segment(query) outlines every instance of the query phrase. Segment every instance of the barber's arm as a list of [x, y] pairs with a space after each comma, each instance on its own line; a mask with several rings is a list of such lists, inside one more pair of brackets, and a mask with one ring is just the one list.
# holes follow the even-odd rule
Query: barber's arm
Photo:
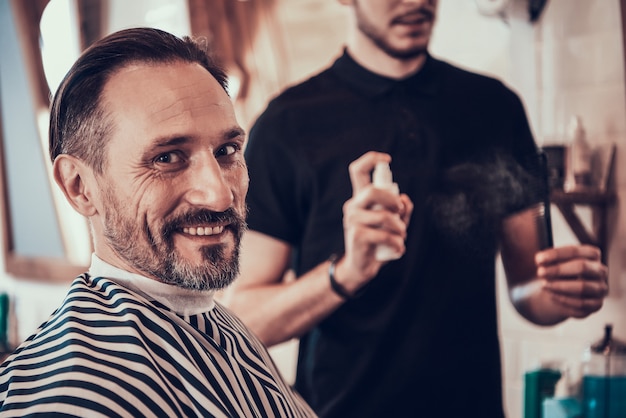
[[607, 279], [608, 275], [607, 267], [602, 263], [600, 250], [594, 246], [584, 245], [574, 245], [541, 250], [541, 241], [536, 222], [534, 209], [529, 209], [513, 215], [504, 220], [501, 231], [501, 254], [506, 274], [510, 299], [519, 313], [531, 322], [540, 325], [554, 325], [570, 317], [577, 318], [584, 318], [600, 309], [608, 291]]
[[[345, 299], [331, 287], [329, 276], [330, 261], [325, 261], [296, 280], [283, 280], [288, 269], [293, 248], [287, 243], [255, 231], [246, 231], [242, 242], [241, 275], [224, 294], [223, 302], [230, 308], [269, 346], [300, 336], [308, 331], [344, 303]], [[354, 195], [343, 205], [343, 217], [345, 253], [336, 263], [334, 274], [336, 282], [349, 294], [354, 294], [374, 277], [384, 263], [375, 260], [374, 254], [377, 244], [386, 244], [403, 254], [406, 229], [414, 205], [406, 195], [396, 196], [392, 193], [375, 189], [371, 185], [371, 173], [377, 161], [389, 161], [389, 155], [373, 152], [369, 152], [350, 165], [349, 170]], [[386, 210], [372, 210], [374, 204], [382, 205]]]

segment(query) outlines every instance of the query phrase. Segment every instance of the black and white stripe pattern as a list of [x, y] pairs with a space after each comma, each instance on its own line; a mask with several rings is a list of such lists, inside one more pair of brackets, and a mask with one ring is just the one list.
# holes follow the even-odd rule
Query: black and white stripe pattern
[[282, 379], [266, 349], [239, 320], [218, 304], [209, 312], [182, 318], [157, 302], [152, 302], [107, 279], [81, 275], [74, 281], [62, 306], [26, 341], [0, 367], [0, 416], [24, 416], [30, 414], [54, 414], [85, 417], [142, 417], [307, 417], [315, 415], [304, 402]]

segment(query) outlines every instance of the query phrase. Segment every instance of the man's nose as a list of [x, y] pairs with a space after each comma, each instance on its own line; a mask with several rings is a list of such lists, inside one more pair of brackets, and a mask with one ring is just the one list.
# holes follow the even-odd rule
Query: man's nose
[[225, 177], [222, 168], [214, 157], [194, 162], [188, 173], [188, 178], [189, 186], [185, 196], [187, 201], [194, 206], [203, 206], [214, 211], [224, 211], [232, 206], [234, 198], [233, 193]]

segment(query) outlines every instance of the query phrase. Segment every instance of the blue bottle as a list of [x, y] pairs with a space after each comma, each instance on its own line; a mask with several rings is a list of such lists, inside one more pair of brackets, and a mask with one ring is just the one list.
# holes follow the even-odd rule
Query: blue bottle
[[612, 325], [608, 323], [605, 327], [605, 334], [603, 338], [588, 348], [584, 354], [582, 392], [584, 418], [626, 418], [626, 344], [612, 337]]

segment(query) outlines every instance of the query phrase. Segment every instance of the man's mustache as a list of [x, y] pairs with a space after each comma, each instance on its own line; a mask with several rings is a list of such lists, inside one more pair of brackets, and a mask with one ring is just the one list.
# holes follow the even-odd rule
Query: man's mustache
[[181, 232], [183, 228], [191, 225], [218, 224], [222, 224], [226, 228], [234, 231], [238, 235], [246, 229], [247, 225], [244, 217], [232, 208], [222, 212], [217, 212], [204, 209], [191, 210], [177, 216], [165, 222], [162, 229], [162, 235], [167, 240], [173, 233]]

